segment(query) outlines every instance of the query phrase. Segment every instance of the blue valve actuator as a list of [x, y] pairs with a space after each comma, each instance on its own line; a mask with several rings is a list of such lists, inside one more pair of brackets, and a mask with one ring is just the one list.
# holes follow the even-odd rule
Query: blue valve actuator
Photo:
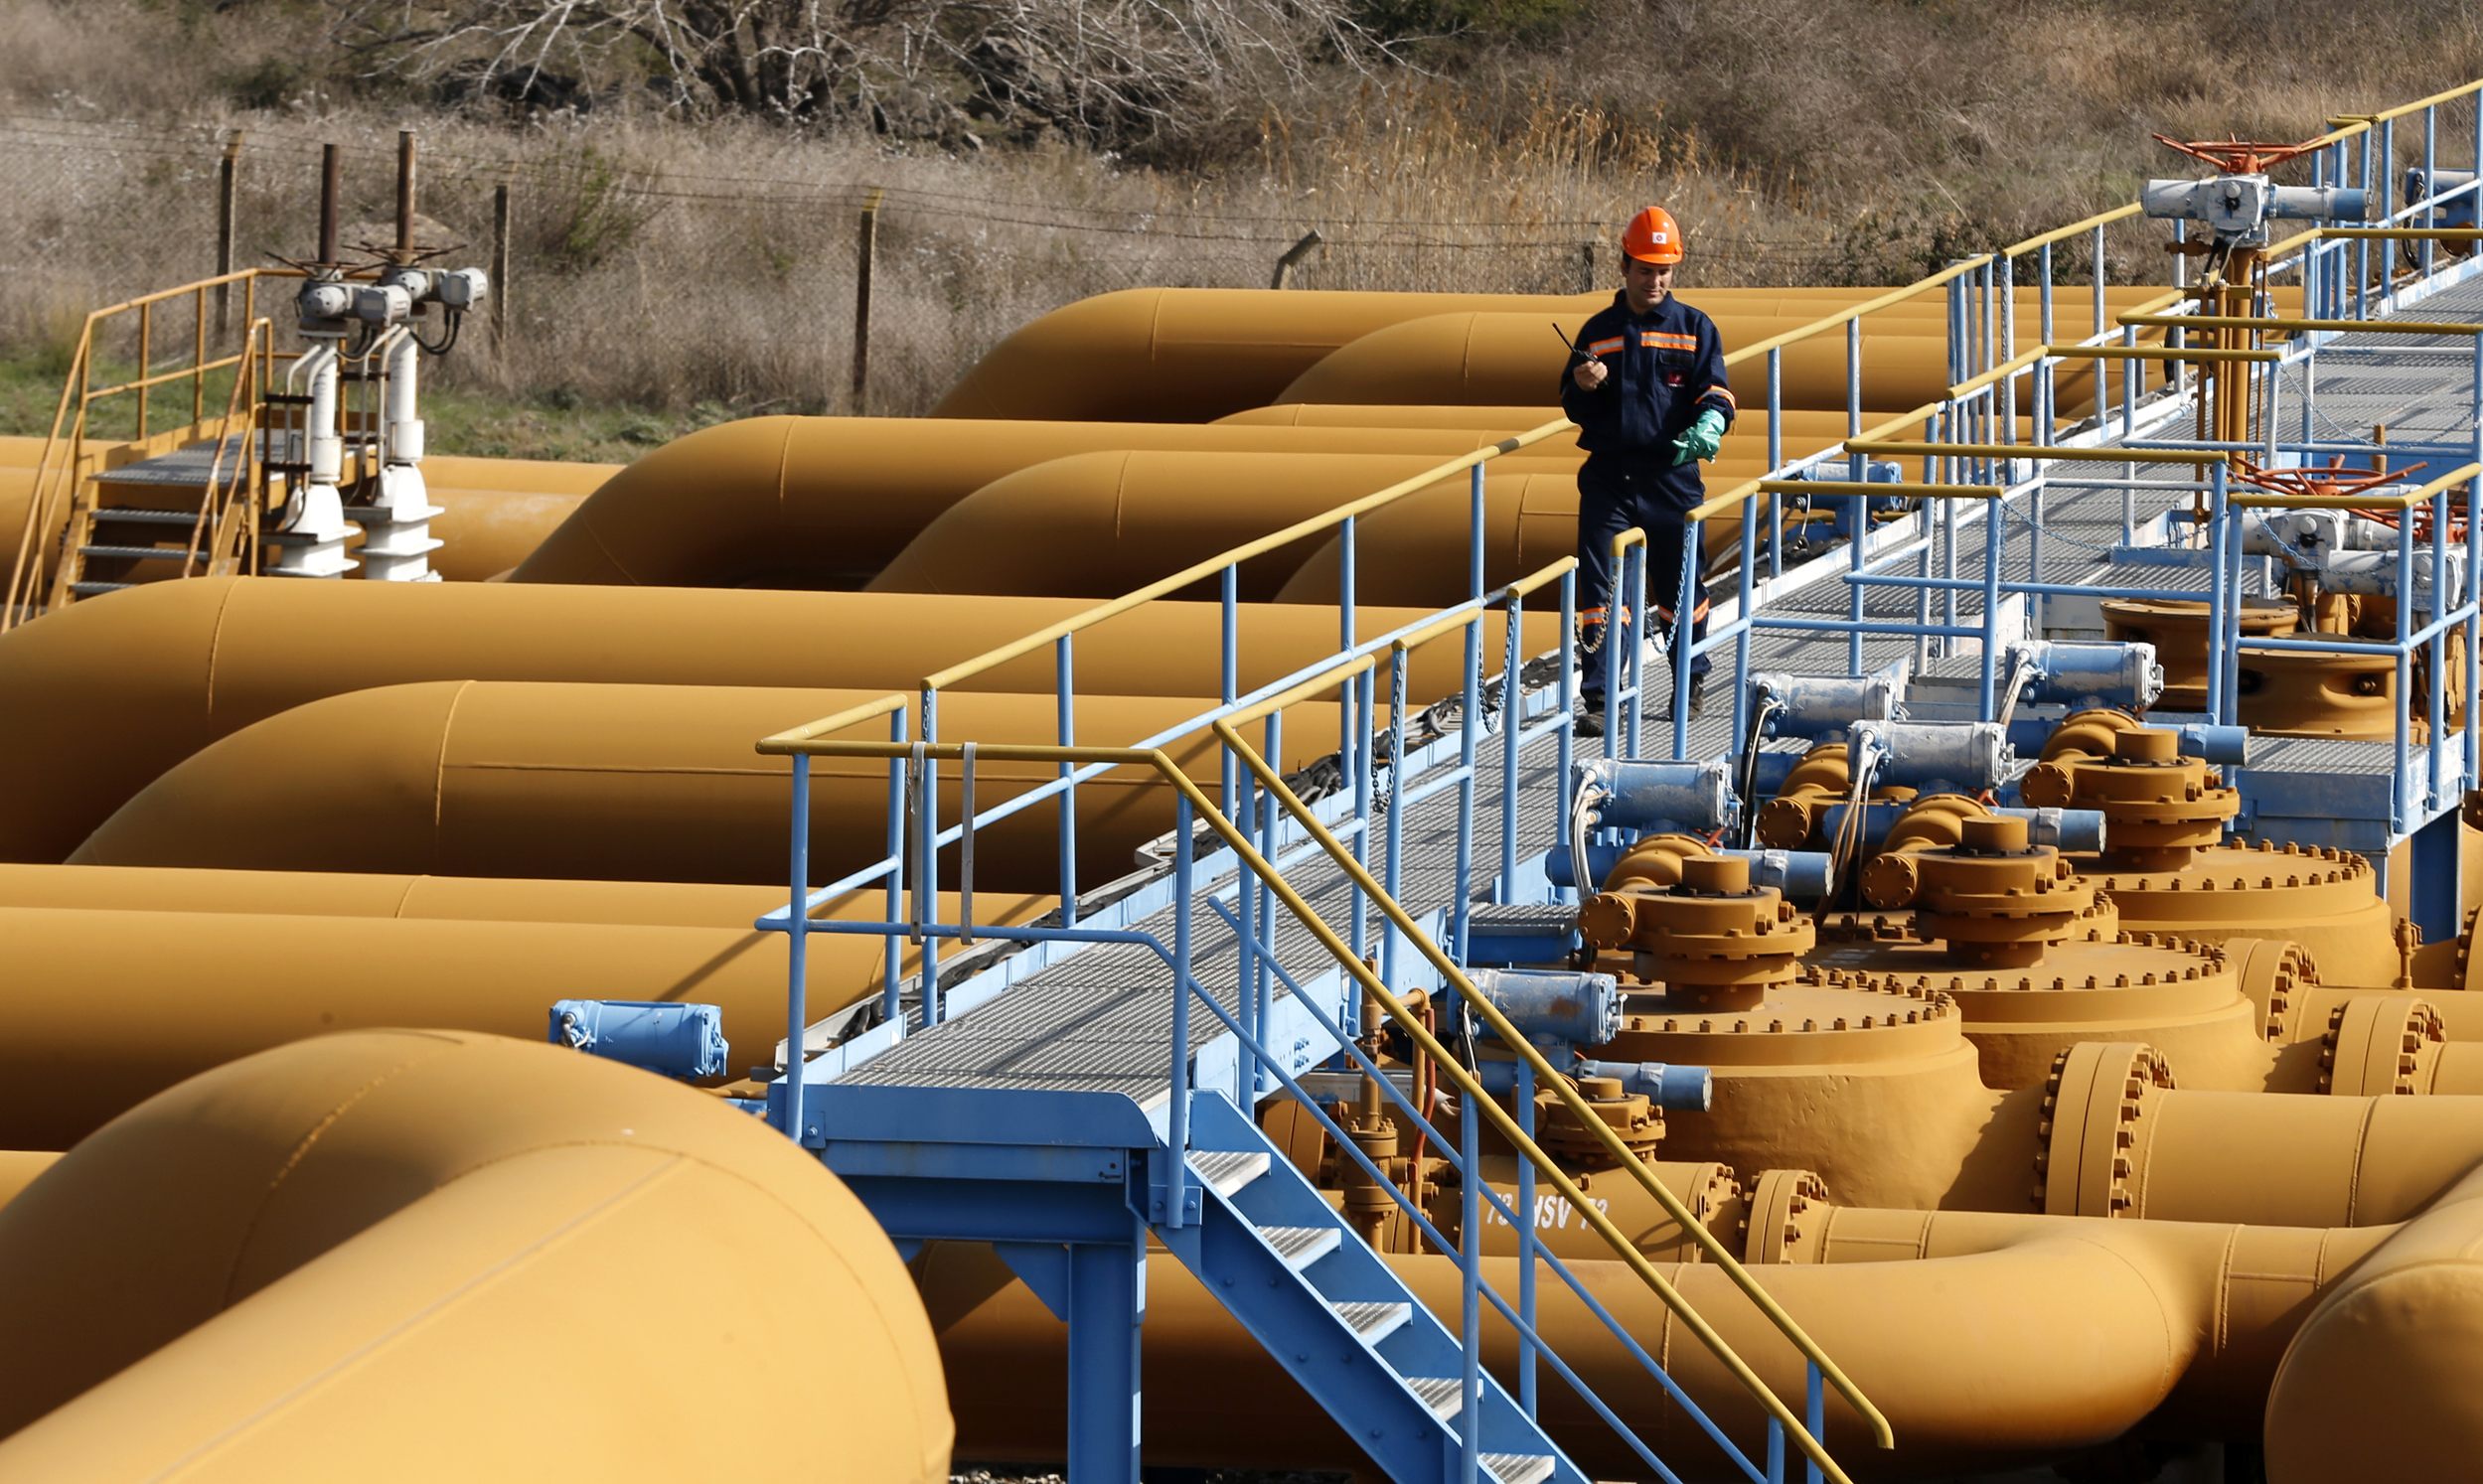
[[721, 1007], [713, 1004], [588, 999], [555, 1000], [549, 1011], [549, 1041], [668, 1077], [698, 1081], [722, 1075], [728, 1067], [729, 1048], [721, 1028]]
[[[1554, 1061], [1573, 1077], [1609, 1078], [1620, 1082], [1625, 1093], [1642, 1095], [1657, 1107], [1674, 1111], [1706, 1112], [1712, 1105], [1712, 1076], [1709, 1068], [1652, 1062], [1633, 1063], [1588, 1059], [1566, 1062]], [[1476, 1070], [1485, 1091], [1496, 1096], [1510, 1092], [1516, 1086], [1516, 1061], [1485, 1057]]]
[[1613, 1040], [1622, 1030], [1621, 996], [1614, 975], [1584, 971], [1476, 969], [1470, 976], [1477, 992], [1497, 1008], [1527, 1038], [1597, 1046]]

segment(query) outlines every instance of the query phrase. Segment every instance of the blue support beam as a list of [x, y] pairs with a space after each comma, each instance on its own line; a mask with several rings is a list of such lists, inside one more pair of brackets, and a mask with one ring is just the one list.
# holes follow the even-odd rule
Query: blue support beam
[[2440, 814], [2413, 833], [2410, 842], [2409, 916], [2427, 944], [2454, 939], [2460, 931], [2459, 911], [2461, 901], [2460, 852], [2461, 812], [2453, 809]]
[[1145, 1310], [1146, 1227], [1132, 1214], [1125, 1224], [1125, 1241], [1114, 1243], [1081, 1243], [1068, 1248], [1069, 1369], [1068, 1475], [1073, 1484], [1139, 1484], [1141, 1456], [1141, 1340]]

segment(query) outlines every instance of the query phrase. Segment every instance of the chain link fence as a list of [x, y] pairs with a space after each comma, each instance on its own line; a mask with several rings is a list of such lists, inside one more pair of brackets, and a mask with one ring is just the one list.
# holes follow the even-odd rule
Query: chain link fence
[[[1051, 202], [1027, 188], [1035, 173], [993, 163], [1013, 189], [984, 193], [902, 156], [884, 161], [885, 180], [849, 168], [840, 179], [806, 176], [786, 147], [757, 152], [745, 175], [722, 148], [659, 169], [584, 132], [519, 134], [454, 123], [423, 135], [417, 239], [450, 263], [494, 270], [490, 312], [438, 373], [453, 383], [507, 392], [671, 410], [920, 413], [1003, 336], [1052, 308], [1113, 289], [1169, 286], [1571, 293], [1614, 283], [1616, 223], [1596, 221], [1401, 222]], [[393, 241], [394, 132], [365, 123], [283, 127], [157, 127], [0, 115], [8, 188], [0, 208], [0, 327], [14, 346], [61, 347], [90, 307], [215, 273], [314, 254], [321, 142], [344, 146], [344, 244], [378, 247]], [[1821, 236], [1794, 243], [1715, 230], [1702, 237], [1694, 282], [1772, 284], [1853, 281], [1859, 266]]]

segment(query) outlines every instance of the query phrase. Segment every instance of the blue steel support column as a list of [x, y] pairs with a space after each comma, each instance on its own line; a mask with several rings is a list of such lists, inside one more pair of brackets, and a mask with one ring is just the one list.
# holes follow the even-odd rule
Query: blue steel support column
[[[2465, 695], [2467, 699], [2464, 782], [2468, 788], [2483, 786], [2483, 616], [2470, 611], [2465, 622]], [[2475, 606], [2477, 586], [2483, 586], [2483, 475], [2469, 481], [2466, 501], [2468, 605]], [[2483, 336], [2472, 337], [2471, 405], [2477, 409], [2471, 460], [2483, 464]], [[2483, 183], [2483, 98], [2476, 98], [2478, 183]]]
[[[889, 862], [884, 901], [886, 923], [895, 924], [903, 920], [903, 891], [906, 836], [905, 758], [890, 757], [884, 858]], [[891, 931], [883, 940], [882, 1019], [894, 1024], [901, 1014], [901, 934]], [[906, 714], [901, 708], [890, 714], [890, 741], [901, 743], [907, 740]]]
[[1449, 928], [1452, 953], [1460, 963], [1465, 963], [1473, 883], [1475, 792], [1479, 730], [1482, 616], [1479, 610], [1464, 625], [1465, 684], [1462, 696], [1459, 745], [1458, 827], [1456, 854], [1455, 894], [1451, 903]]
[[[2444, 694], [2446, 689], [2447, 630], [2441, 626], [2429, 641], [2425, 690], [2427, 726], [2425, 748], [2425, 813], [2436, 807], [2449, 792], [2439, 766], [2445, 736]], [[2431, 503], [2431, 576], [2434, 607], [2431, 616], [2436, 621], [2452, 611], [2448, 601], [2447, 558], [2451, 531], [2448, 495], [2444, 488], [2433, 495]], [[2449, 874], [2453, 880], [2455, 857], [2452, 851]], [[2452, 937], [2458, 927], [2452, 920], [2448, 929]], [[2410, 525], [2412, 514], [2409, 510], [2403, 519]], [[2402, 597], [2400, 607], [2411, 606]]]
[[[2225, 631], [2226, 599], [2226, 574], [2227, 518], [2223, 465], [2212, 466], [2208, 537], [2210, 545], [2212, 579], [2209, 590], [2208, 634], [2220, 638]], [[2232, 720], [2223, 687], [2224, 665], [2211, 642], [2206, 706], [2210, 720], [2222, 724]]]
[[1069, 1245], [1069, 1406], [1068, 1474], [1078, 1484], [1138, 1484], [1140, 1476], [1141, 1342], [1145, 1303], [1146, 1228], [1134, 1218], [1128, 1242]]
[[804, 1138], [804, 1047], [807, 1024], [806, 964], [807, 953], [811, 755], [797, 752], [792, 759], [792, 816], [790, 858], [791, 887], [788, 920], [787, 1061], [784, 1129], [799, 1144]]
[[[938, 850], [937, 762], [925, 755], [917, 768], [915, 814], [920, 866], [914, 885], [914, 923], [927, 926], [936, 915]], [[942, 1017], [938, 991], [938, 939], [924, 933], [920, 937], [920, 965], [919, 998], [923, 1025], [938, 1024]], [[919, 695], [925, 745], [937, 742], [937, 694], [926, 686]]]
[[2396, 546], [2397, 618], [2395, 668], [2395, 784], [2391, 827], [2393, 834], [2408, 831], [2414, 822], [2414, 808], [2407, 797], [2412, 775], [2407, 765], [2410, 662], [2408, 640], [2412, 630], [2412, 517], [2409, 511], [2401, 519]]
[[1750, 523], [1764, 499], [1768, 504], [1771, 517], [1781, 519], [1779, 497], [1759, 496], [1745, 504], [1739, 564], [1736, 620], [1744, 626], [1737, 638], [1731, 738], [1736, 746], [1746, 734], [1748, 721], [1748, 686], [1755, 631], [1748, 625], [1755, 606], [1756, 550], [1751, 538]]
[[[1516, 1205], [1517, 1257], [1519, 1263], [1519, 1317], [1528, 1331], [1535, 1330], [1537, 1297], [1535, 1209], [1537, 1186], [1536, 1167], [1531, 1159], [1519, 1157], [1517, 1163]], [[1516, 1062], [1515, 1113], [1521, 1135], [1531, 1143], [1535, 1130], [1535, 1083], [1531, 1063], [1521, 1059]], [[1521, 1334], [1518, 1341], [1518, 1402], [1530, 1419], [1537, 1415], [1538, 1403], [1536, 1347]]]
[[1520, 733], [1522, 726], [1523, 698], [1520, 671], [1523, 663], [1521, 599], [1511, 597], [1506, 612], [1501, 718], [1502, 744], [1502, 768], [1499, 869], [1491, 900], [1503, 905], [1513, 901], [1513, 880], [1517, 869], [1518, 792]]
[[[1265, 1047], [1270, 999], [1274, 982], [1277, 902], [1272, 885], [1264, 875], [1255, 882], [1260, 893], [1259, 918], [1268, 951], [1254, 957], [1253, 978], [1249, 987], [1252, 1009], [1248, 1024]], [[1259, 848], [1273, 866], [1278, 854], [1279, 836], [1284, 816], [1278, 796], [1273, 788], [1260, 791], [1263, 823]], [[1261, 1075], [1258, 1056], [1246, 1044], [1239, 1049], [1246, 1076], [1236, 1080], [1240, 1095], [1250, 1100], [1244, 1108], [1254, 1108], [1268, 1079]], [[1264, 721], [1264, 753], [1274, 768], [1282, 769], [1282, 712], [1268, 714]]]
[[[1224, 705], [1231, 706], [1238, 697], [1238, 564], [1227, 564], [1220, 574], [1220, 677], [1219, 698]], [[1227, 817], [1247, 827], [1246, 821], [1236, 810], [1244, 784], [1238, 759], [1229, 746], [1219, 742], [1221, 775], [1219, 803]]]
[[1996, 720], [1996, 669], [2000, 636], [2000, 607], [2004, 503], [2000, 498], [1986, 502], [1986, 548], [1983, 578], [1983, 599], [1985, 607], [1978, 686], [1979, 718], [1986, 721]]
[[[1391, 653], [1391, 771], [1382, 884], [1390, 899], [1399, 900], [1402, 880], [1404, 808], [1408, 785], [1406, 716], [1408, 710], [1407, 652], [1401, 650]], [[1398, 958], [1401, 935], [1391, 927], [1381, 938], [1381, 977], [1392, 994], [1399, 992]], [[1240, 934], [1246, 945], [1250, 935], [1246, 917]]]
[[[1861, 336], [1858, 316], [1846, 321], [1846, 387], [1847, 439], [1857, 439], [1862, 431], [1860, 388]], [[1864, 618], [1862, 585], [1849, 582], [1849, 619], [1857, 627], [1849, 638], [1849, 673], [1857, 675], [1863, 673], [1863, 637], [1858, 627]], [[1860, 514], [1851, 542], [1850, 567], [1856, 574], [1863, 570], [1870, 529], [1868, 495], [1859, 496]], [[1860, 483], [1868, 479], [1865, 457], [1857, 453], [1850, 460], [1849, 478]]]
[[[1460, 1135], [1461, 1202], [1460, 1262], [1462, 1274], [1461, 1353], [1460, 1478], [1463, 1484], [1479, 1484], [1481, 1388], [1480, 1349], [1480, 1266], [1482, 1260], [1479, 1129], [1483, 1118], [1476, 1110], [1464, 1109], [1461, 1097]], [[1457, 1011], [1462, 1017], [1473, 1012], [1461, 1002]]]
[[[1767, 471], [1773, 477], [1784, 468], [1782, 373], [1782, 348], [1772, 348], [1767, 354], [1767, 402], [1770, 421], [1768, 437]], [[1783, 525], [1782, 497], [1770, 497], [1774, 518], [1770, 523], [1770, 575], [1772, 579], [1781, 576], [1783, 570], [1782, 539]]]
[[[1243, 1031], [1237, 1051], [1242, 1067], [1247, 1071], [1251, 1040], [1258, 1034], [1253, 1020], [1251, 987], [1257, 973], [1259, 930], [1257, 925], [1260, 890], [1251, 867], [1237, 862], [1235, 888], [1238, 925], [1236, 949], [1236, 1017]], [[1246, 771], [1240, 776], [1237, 808], [1227, 816], [1241, 835], [1257, 844], [1263, 854], [1269, 853], [1272, 842], [1256, 839], [1256, 776]], [[1240, 1102], [1251, 1083], [1247, 1077], [1237, 1077], [1235, 1097]]]
[[[1824, 1375], [1815, 1361], [1806, 1363], [1806, 1387], [1805, 1427], [1814, 1439], [1824, 1439]], [[1823, 1484], [1823, 1471], [1816, 1459], [1808, 1459], [1805, 1464], [1805, 1484]]]
[[[1076, 786], [1072, 782], [1063, 789], [1058, 802], [1058, 844], [1061, 906], [1061, 925], [1064, 929], [1076, 927]], [[1073, 635], [1063, 635], [1056, 640], [1056, 727], [1060, 747], [1076, 746], [1074, 712]], [[1077, 766], [1063, 760], [1058, 766], [1058, 778], [1073, 779]]]
[[1185, 1224], [1186, 1155], [1190, 1110], [1189, 1023], [1193, 901], [1195, 890], [1192, 809], [1186, 795], [1176, 805], [1174, 863], [1175, 885], [1172, 997], [1168, 1076], [1170, 1101], [1167, 1130], [1169, 1184], [1166, 1195], [1164, 1222], [1175, 1229]]
[[[1561, 613], [1559, 649], [1561, 677], [1559, 695], [1561, 709], [1574, 717], [1578, 700], [1578, 680], [1576, 649], [1576, 571], [1564, 572], [1559, 583]], [[1556, 730], [1557, 767], [1551, 786], [1557, 800], [1565, 797], [1574, 764], [1575, 740], [1571, 724], [1561, 724]], [[1581, 900], [1575, 887], [1563, 889], [1563, 900]], [[2470, 633], [2468, 652], [2470, 661], [2476, 658], [2473, 638]], [[2479, 694], [2470, 682], [2468, 695]], [[2483, 348], [2483, 339], [2478, 339], [2478, 346]], [[1394, 811], [1390, 819], [1394, 828]], [[1562, 838], [1566, 839], [1565, 823]]]
[[1672, 758], [1687, 758], [1688, 698], [1692, 683], [1691, 669], [1694, 658], [1695, 608], [1700, 586], [1700, 570], [1704, 560], [1701, 539], [1702, 520], [1685, 521], [1680, 583], [1673, 595], [1675, 620], [1670, 644], [1672, 688]]
[[1641, 528], [1638, 541], [1632, 549], [1633, 564], [1629, 566], [1633, 609], [1627, 663], [1629, 677], [1626, 737], [1628, 756], [1640, 756], [1642, 719], [1647, 693], [1647, 642], [1656, 632], [1649, 603], [1647, 561], [1649, 548], [1647, 535]]

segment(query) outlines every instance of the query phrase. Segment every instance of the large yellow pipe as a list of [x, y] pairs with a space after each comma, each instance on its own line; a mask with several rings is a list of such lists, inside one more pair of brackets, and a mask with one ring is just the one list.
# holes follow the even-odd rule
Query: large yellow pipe
[[[435, 679], [542, 680], [911, 688], [925, 675], [1085, 609], [1085, 601], [514, 585], [311, 583], [282, 579], [196, 579], [88, 601], [0, 637], [0, 714], [42, 721], [0, 727], [0, 775], [21, 783], [0, 793], [0, 859], [58, 862], [137, 790], [208, 743], [297, 704], [355, 688]], [[1081, 694], [1212, 694], [1220, 681], [1217, 604], [1158, 603], [1080, 633], [1073, 646], [1074, 678]], [[1290, 607], [1251, 605], [1240, 612], [1240, 684], [1254, 689], [1325, 658], [1337, 643], [1333, 617]], [[1050, 692], [1056, 660], [1047, 650], [998, 668], [961, 688]], [[1413, 658], [1408, 693], [1428, 702], [1460, 684], [1455, 646], [1430, 646]], [[1373, 608], [1361, 615], [1364, 634], [1384, 633], [1421, 615]]]
[[767, 417], [713, 426], [653, 451], [599, 489], [514, 572], [512, 581], [634, 585], [854, 587], [865, 582], [941, 512], [991, 481], [1047, 459], [1111, 449], [1187, 449], [1210, 452], [1424, 454], [1445, 461], [1496, 441], [1478, 433], [1452, 429], [1284, 428], [1084, 422]]
[[2450, 1479], [2471, 1476], [2483, 1448], [2483, 1403], [2459, 1371], [2483, 1345], [2483, 1176], [2471, 1175], [2320, 1296], [2288, 1348], [2267, 1399], [2265, 1414], [2266, 1475], [2271, 1484], [2307, 1484], [2351, 1478]]
[[[1850, 1411], [1831, 1397], [1826, 1440], [1850, 1469], [1910, 1476], [2033, 1462], [2082, 1451], [2149, 1422], [2178, 1437], [2247, 1436], [2257, 1420], [2250, 1408], [2303, 1309], [2368, 1243], [2349, 1233], [2054, 1221], [1931, 1260], [1865, 1266], [1760, 1265], [1751, 1271], [1889, 1416], [1899, 1451], [1877, 1455]], [[1149, 1454], [1165, 1462], [1352, 1470], [1363, 1463], [1355, 1447], [1174, 1260], [1150, 1258], [1147, 1346]], [[1027, 1459], [1061, 1456], [1060, 1326], [986, 1252], [935, 1244], [913, 1265], [952, 1374], [1010, 1376], [1011, 1386], [961, 1389], [955, 1398], [961, 1454]], [[1740, 1477], [1564, 1283], [1543, 1279], [1536, 1322], [1554, 1349], [1658, 1454], [1689, 1478]], [[1583, 1284], [1715, 1419], [1748, 1447], [1766, 1421], [1739, 1387], [1619, 1262], [1570, 1260]], [[1691, 1261], [1662, 1270], [1782, 1397], [1800, 1394], [1801, 1362], [1714, 1264]], [[1589, 1477], [1633, 1477], [1644, 1467], [1569, 1388], [1544, 1385], [1541, 1417]], [[1386, 1261], [1435, 1314], [1454, 1325], [1463, 1287], [1450, 1259], [1400, 1256]], [[1485, 1326], [1484, 1362], [1513, 1387], [1516, 1342], [1504, 1326]], [[1505, 1295], [1517, 1292], [1517, 1263], [1488, 1258], [1484, 1278]]]
[[[1611, 287], [1568, 296], [1169, 288], [1120, 291], [1077, 301], [1020, 328], [977, 364], [942, 400], [932, 415], [957, 418], [1202, 420], [1278, 399], [1282, 388], [1329, 352], [1380, 329], [1416, 318], [1471, 311], [1519, 313], [1540, 325], [1559, 324], [1574, 335], [1586, 318], [1613, 301]], [[1719, 317], [1764, 315], [1807, 323], [1889, 291], [1876, 287], [1713, 288], [1684, 284], [1683, 297]], [[1880, 311], [1873, 322], [1926, 318], [1944, 324], [1946, 295], [1930, 293]], [[2056, 297], [2059, 324], [2083, 327], [2088, 291], [2064, 288]], [[2036, 321], [2037, 290], [2018, 290], [2020, 336], [2031, 338]], [[2109, 288], [2106, 303], [2124, 305], [2162, 293], [2153, 289]]]
[[[791, 803], [789, 759], [757, 755], [755, 739], [874, 698], [864, 691], [445, 681], [370, 688], [311, 702], [234, 733], [173, 768], [112, 815], [72, 856], [72, 863], [772, 884], [784, 874]], [[1078, 788], [1078, 859], [1082, 881], [1096, 885], [1133, 870], [1135, 849], [1172, 825], [1174, 792], [1150, 770], [1120, 767]], [[820, 758], [813, 769], [812, 852], [819, 874], [840, 873], [884, 853], [888, 766], [876, 758]], [[1057, 885], [1056, 805], [1044, 803], [977, 832], [977, 885], [995, 891], [1044, 891]], [[1057, 741], [1051, 697], [967, 694], [942, 699], [944, 733], [989, 743]], [[1077, 703], [1077, 739], [1095, 745], [1131, 744], [1213, 707], [1212, 699], [1097, 697]], [[1287, 711], [1284, 738], [1288, 771], [1336, 747], [1336, 707], [1306, 702]], [[985, 760], [978, 766], [977, 809], [984, 814], [1057, 776], [1053, 765]], [[1218, 778], [1215, 738], [1194, 733], [1166, 749], [1195, 778]], [[942, 822], [955, 823], [962, 808], [954, 768], [942, 768]], [[885, 737], [884, 723], [856, 729], [865, 741]]]
[[[1535, 316], [1479, 313], [1439, 316], [1389, 327], [1341, 349], [1284, 388], [1281, 401], [1373, 403], [1377, 402], [1513, 404], [1556, 392], [1566, 356], [1560, 344]], [[1950, 383], [1947, 341], [1938, 320], [1917, 319], [1865, 324], [1860, 406], [1867, 415], [1899, 412], [1940, 400]], [[1783, 406], [1813, 410], [1847, 406], [1847, 354], [1844, 334], [1831, 331], [1784, 348], [1780, 391]], [[2092, 393], [2092, 368], [2073, 365], [2055, 370], [2056, 400], [2064, 416], [2077, 416]], [[1727, 350], [1800, 329], [1809, 319], [1720, 322]], [[1744, 405], [1766, 406], [1765, 363], [1745, 362], [1731, 372]]]
[[[419, 1023], [543, 1040], [553, 1000], [578, 997], [713, 1003], [720, 1006], [733, 1069], [767, 1064], [785, 1032], [786, 955], [783, 936], [738, 929], [212, 912], [124, 911], [0, 907], [0, 940], [8, 943], [10, 999], [16, 1028], [0, 1051], [0, 1147], [64, 1148], [147, 1097], [224, 1061], [333, 1030]], [[811, 939], [810, 1007], [821, 1016], [874, 993], [879, 938], [822, 934]]]
[[829, 1397], [854, 1420], [805, 1451], [787, 1442], [778, 1475], [814, 1479], [945, 1481], [954, 1435], [934, 1340], [897, 1257], [862, 1205], [811, 1157], [745, 1114], [652, 1077], [553, 1048], [454, 1032], [396, 1030], [328, 1037], [223, 1068], [165, 1095], [95, 1135], [0, 1212], [0, 1476], [19, 1479], [405, 1480], [469, 1477], [676, 1481], [713, 1471], [718, 1456], [753, 1457]]
[[[1406, 456], [1109, 452], [1049, 461], [995, 482], [947, 510], [870, 583], [871, 591], [1021, 594], [1101, 599], [1116, 596], [1423, 472], [1437, 461]], [[1469, 521], [1469, 476], [1463, 473], [1359, 520], [1360, 529], [1450, 526], [1462, 553]], [[1246, 563], [1238, 576], [1244, 601], [1273, 600], [1309, 556], [1340, 536], [1323, 529]], [[1486, 486], [1504, 492], [1537, 476], [1574, 489], [1575, 475], [1539, 460], [1512, 459], [1487, 465]], [[1464, 555], [1431, 589], [1467, 582]], [[1366, 543], [1359, 548], [1379, 567], [1394, 559]], [[1213, 597], [1216, 583], [1210, 578], [1195, 596]], [[1331, 582], [1321, 600], [1335, 603], [1339, 589]], [[1489, 578], [1511, 581], [1523, 571]]]

